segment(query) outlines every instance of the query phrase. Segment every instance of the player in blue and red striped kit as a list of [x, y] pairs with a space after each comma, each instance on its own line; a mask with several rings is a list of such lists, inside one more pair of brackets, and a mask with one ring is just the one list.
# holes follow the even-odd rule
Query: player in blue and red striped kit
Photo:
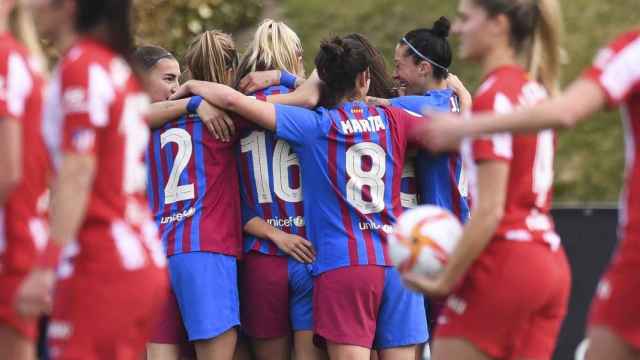
[[[171, 284], [189, 341], [193, 342], [198, 358], [208, 358], [214, 354], [216, 358], [229, 359], [233, 357], [237, 336], [235, 328], [240, 324], [239, 295], [237, 285], [237, 259], [241, 254], [241, 216], [237, 170], [235, 159], [235, 141], [220, 141], [210, 134], [206, 126], [196, 114], [202, 98], [192, 97], [186, 107], [191, 114], [182, 116], [153, 131], [147, 155], [149, 167], [148, 196], [168, 259]], [[216, 31], [206, 31], [197, 38], [187, 52], [186, 62], [193, 78], [230, 84], [237, 64], [237, 54], [230, 36]], [[152, 342], [178, 344], [181, 339], [170, 339], [178, 325], [163, 321]], [[207, 44], [215, 44], [214, 57], [204, 50]], [[175, 319], [171, 314], [166, 313], [159, 316]], [[171, 306], [166, 306], [169, 313]]]
[[[238, 163], [244, 227], [244, 257], [240, 269], [241, 319], [243, 332], [249, 336], [258, 359], [288, 359], [291, 352], [291, 338], [293, 337], [295, 357], [309, 360], [321, 358], [321, 350], [313, 345], [312, 282], [310, 263], [314, 257], [312, 245], [305, 237], [305, 223], [299, 161], [287, 142], [277, 138], [275, 132], [253, 126], [239, 129]], [[286, 71], [303, 76], [302, 49], [299, 38], [286, 24], [267, 19], [258, 28], [248, 51], [243, 57], [238, 69], [238, 87], [242, 83], [241, 79], [252, 71], [282, 69], [285, 86], [272, 86], [252, 94], [259, 100], [266, 100], [267, 96], [288, 93], [295, 85], [295, 77]]]
[[[302, 185], [306, 190], [305, 215], [314, 221], [307, 224], [307, 234], [317, 251], [314, 266], [314, 333], [327, 340], [330, 358], [369, 359], [371, 347], [377, 348], [382, 356], [397, 359], [415, 359], [415, 345], [426, 342], [427, 334], [423, 298], [403, 286], [399, 273], [390, 264], [386, 249], [386, 236], [396, 218], [402, 211], [400, 200], [400, 183], [406, 148], [412, 128], [424, 121], [400, 109], [369, 106], [362, 102], [368, 90], [371, 59], [364, 47], [356, 40], [335, 38], [322, 44], [316, 62], [319, 74], [327, 89], [325, 105], [313, 111], [284, 105], [273, 105], [246, 97], [225, 86], [201, 82], [188, 82], [176, 94], [177, 98], [191, 93], [202, 96], [213, 104], [238, 113], [265, 128], [275, 130], [278, 137], [287, 140], [298, 155], [302, 171]], [[318, 85], [315, 80], [307, 81], [311, 86]]]

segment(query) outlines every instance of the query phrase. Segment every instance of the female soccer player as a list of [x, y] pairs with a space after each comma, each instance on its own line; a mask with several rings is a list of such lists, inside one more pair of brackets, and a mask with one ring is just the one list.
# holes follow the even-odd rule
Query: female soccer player
[[[465, 140], [461, 148], [463, 162], [469, 176], [474, 207], [459, 244], [442, 272], [433, 280], [410, 274], [404, 275], [408, 283], [432, 296], [441, 296], [451, 293], [439, 318], [433, 353], [435, 359], [551, 359], [557, 335], [566, 312], [570, 283], [569, 268], [549, 213], [555, 137], [549, 130], [527, 135], [502, 134], [497, 136]], [[480, 62], [486, 77], [475, 96], [473, 111], [511, 112], [517, 107], [538, 102], [555, 90], [559, 63], [559, 6], [555, 0], [528, 2], [505, 0], [461, 0], [453, 30], [461, 36], [460, 57]], [[517, 61], [527, 59], [526, 69]]]
[[640, 167], [635, 159], [639, 157], [640, 113], [640, 31], [636, 30], [622, 35], [598, 53], [592, 66], [561, 95], [537, 105], [506, 114], [475, 114], [471, 122], [460, 122], [453, 118], [439, 119], [427, 129], [429, 136], [438, 136], [432, 146], [440, 149], [464, 136], [473, 136], [491, 132], [515, 131], [526, 132], [547, 128], [571, 128], [600, 109], [621, 106], [626, 133], [626, 184], [621, 196], [619, 229], [620, 243], [619, 248], [608, 270], [602, 279], [592, 305], [588, 335], [590, 342], [587, 359], [637, 359], [640, 355], [640, 320], [637, 313], [640, 286], [636, 273], [640, 265], [637, 255], [640, 238], [639, 179]]
[[0, 359], [35, 359], [34, 341], [37, 335], [37, 319], [20, 317], [13, 304], [19, 286], [33, 268], [39, 252], [45, 244], [48, 236], [45, 216], [47, 208], [46, 200], [47, 178], [50, 165], [41, 131], [41, 122], [43, 79], [39, 69], [34, 68], [33, 64], [44, 61], [30, 12], [22, 1], [3, 1], [0, 7], [0, 150], [2, 156], [0, 160], [0, 256]]
[[[232, 359], [237, 339], [236, 327], [240, 324], [239, 299], [237, 281], [237, 258], [241, 253], [241, 229], [239, 187], [235, 157], [235, 141], [227, 142], [214, 139], [197, 115], [198, 109], [203, 106], [201, 97], [192, 97], [182, 108], [191, 114], [177, 116], [153, 131], [147, 155], [150, 172], [147, 184], [150, 205], [154, 212], [168, 260], [171, 285], [189, 341], [193, 342], [197, 356], [201, 359]], [[195, 38], [186, 53], [185, 60], [188, 71], [193, 79], [230, 84], [234, 77], [238, 59], [234, 43], [230, 36], [218, 31], [206, 31]], [[158, 63], [152, 71], [150, 80], [157, 84], [152, 88], [158, 92], [155, 98], [157, 105], [175, 90], [173, 78], [158, 82], [162, 74], [176, 74], [179, 69], [177, 62], [167, 61], [173, 70], [161, 71], [162, 64]], [[180, 343], [175, 330], [181, 326], [176, 321], [175, 306], [160, 316], [169, 320], [161, 322], [163, 334], [151, 340], [157, 343]], [[164, 346], [167, 351], [176, 354], [178, 349]], [[150, 350], [159, 347], [151, 345]]]
[[384, 240], [395, 219], [402, 211], [399, 196], [404, 154], [410, 131], [421, 120], [400, 109], [368, 106], [363, 102], [369, 87], [369, 68], [371, 61], [368, 52], [360, 43], [352, 39], [337, 38], [323, 43], [315, 61], [319, 76], [326, 86], [326, 106], [313, 111], [284, 105], [273, 105], [247, 97], [225, 86], [201, 82], [187, 82], [174, 96], [181, 97], [190, 93], [203, 96], [213, 104], [237, 113], [263, 127], [275, 131], [278, 137], [287, 140], [297, 154], [300, 162], [303, 188], [314, 189], [305, 194], [305, 216], [312, 220], [307, 225], [307, 235], [314, 244], [317, 256], [314, 266], [314, 333], [327, 340], [330, 358], [368, 359], [372, 347], [376, 347], [383, 358], [415, 359], [415, 345], [427, 341], [425, 316], [422, 297], [404, 288], [399, 280], [399, 273], [391, 267], [385, 249]]
[[[240, 282], [241, 290], [241, 314], [243, 331], [251, 337], [257, 359], [290, 359], [290, 337], [293, 333], [295, 359], [321, 359], [321, 350], [313, 345], [312, 281], [310, 264], [313, 260], [311, 243], [306, 240], [305, 222], [299, 160], [286, 141], [277, 139], [275, 132], [253, 127], [246, 127], [240, 132], [239, 157], [240, 180], [245, 234], [244, 241], [245, 256], [241, 266]], [[286, 24], [267, 19], [258, 28], [239, 66], [238, 80], [253, 71], [279, 70], [283, 72], [284, 85], [272, 86], [252, 94], [259, 100], [273, 94], [288, 93], [295, 85], [295, 77], [287, 74], [292, 73], [300, 77], [304, 76], [301, 44], [299, 38]], [[285, 233], [291, 235], [287, 237], [278, 236]]]
[[25, 294], [38, 294], [20, 298], [22, 305], [36, 304], [44, 311], [51, 289], [45, 280], [53, 276], [53, 268], [59, 261], [60, 247], [64, 246], [66, 261], [60, 266], [48, 334], [51, 355], [58, 359], [138, 359], [142, 355], [156, 308], [166, 289], [165, 261], [144, 195], [146, 171], [143, 159], [149, 132], [141, 112], [149, 101], [126, 60], [131, 51], [130, 14], [130, 1], [41, 0], [32, 2], [41, 34], [52, 41], [62, 55], [51, 84], [43, 126], [56, 174], [52, 188], [51, 235], [41, 266], [27, 279]]

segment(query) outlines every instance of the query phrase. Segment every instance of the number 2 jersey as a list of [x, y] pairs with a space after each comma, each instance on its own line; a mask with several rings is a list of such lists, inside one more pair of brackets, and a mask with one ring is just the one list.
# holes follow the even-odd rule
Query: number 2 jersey
[[161, 128], [153, 130], [145, 160], [149, 166], [149, 176], [147, 182], [147, 190], [149, 203], [160, 231], [162, 243], [167, 256], [182, 253], [200, 251], [213, 252], [237, 257], [241, 255], [241, 244], [240, 201], [235, 152], [237, 137], [226, 143], [215, 139], [209, 132], [197, 115], [187, 115], [166, 124]]
[[400, 187], [407, 143], [412, 130], [422, 119], [411, 115], [402, 109], [381, 107], [370, 107], [360, 102], [346, 103], [335, 109], [318, 108], [314, 111], [283, 105], [276, 105], [276, 135], [289, 143], [298, 156], [302, 172], [302, 186], [305, 190], [304, 212], [307, 219], [306, 231], [316, 250], [315, 274], [342, 267], [364, 265], [374, 265], [387, 266], [391, 264], [386, 247], [386, 238], [402, 209], [400, 198]]
[[[238, 157], [243, 217], [243, 225], [255, 217], [259, 217], [271, 225], [285, 232], [306, 237], [300, 169], [298, 158], [285, 140], [278, 139], [275, 133], [259, 128], [253, 127], [242, 130]], [[273, 242], [244, 233], [244, 252], [255, 251], [265, 254], [282, 256], [286, 255]], [[286, 86], [274, 86], [253, 94], [257, 99], [266, 101], [266, 96], [287, 93], [291, 91]]]
[[42, 249], [46, 244], [48, 233], [46, 222], [48, 175], [50, 164], [42, 134], [42, 124], [43, 80], [34, 68], [27, 52], [9, 33], [0, 34], [0, 121], [18, 121], [22, 129], [22, 177], [18, 185], [9, 195], [4, 205], [0, 209], [0, 273], [9, 273], [13, 272], [24, 273], [31, 269], [37, 256], [37, 251]]
[[[503, 239], [515, 241], [535, 241], [548, 243], [553, 247], [558, 247], [560, 240], [554, 229], [553, 220], [549, 214], [551, 202], [553, 178], [553, 164], [555, 144], [555, 133], [551, 130], [543, 130], [533, 134], [517, 134], [503, 133], [464, 140], [461, 146], [463, 165], [468, 176], [472, 199], [479, 199], [477, 192], [477, 163], [484, 161], [504, 161], [510, 165], [504, 215], [494, 234], [494, 239]], [[517, 66], [504, 66], [496, 69], [487, 76], [475, 95], [473, 107], [473, 112], [509, 113], [521, 106], [531, 106], [546, 98], [548, 93], [541, 85], [530, 79], [525, 70]]]
[[593, 65], [584, 73], [584, 78], [591, 80], [600, 86], [606, 96], [610, 107], [621, 106], [622, 117], [625, 133], [625, 162], [625, 185], [620, 197], [619, 224], [619, 235], [624, 241], [621, 245], [623, 252], [627, 254], [640, 254], [640, 178], [640, 147], [640, 29], [621, 35], [608, 46], [600, 50], [594, 61]]
[[[146, 168], [143, 159], [148, 140], [149, 132], [143, 113], [148, 106], [148, 96], [144, 93], [131, 69], [125, 61], [104, 44], [89, 38], [83, 38], [74, 44], [61, 59], [56, 69], [49, 89], [44, 117], [44, 128], [46, 139], [56, 171], [61, 166], [62, 156], [68, 154], [93, 156], [95, 160], [95, 172], [84, 217], [77, 235], [77, 240], [66, 249], [68, 256], [75, 255], [74, 266], [104, 272], [132, 271], [155, 266], [164, 266], [165, 262], [157, 237], [157, 232], [145, 199]], [[69, 275], [69, 268], [62, 266], [61, 270], [62, 276]]]

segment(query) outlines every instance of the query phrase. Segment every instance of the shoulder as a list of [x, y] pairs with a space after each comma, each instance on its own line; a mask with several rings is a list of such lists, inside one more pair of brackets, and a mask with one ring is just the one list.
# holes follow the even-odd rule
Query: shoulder
[[517, 67], [509, 67], [495, 72], [489, 76], [479, 87], [474, 97], [473, 111], [497, 111], [501, 108], [511, 104], [517, 102], [523, 87], [531, 81], [524, 69]]

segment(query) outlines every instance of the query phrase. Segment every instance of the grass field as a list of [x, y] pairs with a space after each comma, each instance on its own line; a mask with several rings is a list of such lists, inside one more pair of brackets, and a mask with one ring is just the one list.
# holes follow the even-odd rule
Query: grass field
[[[430, 27], [434, 20], [443, 15], [453, 18], [457, 1], [407, 0], [394, 1], [384, 0], [282, 0], [285, 20], [297, 31], [304, 43], [307, 69], [313, 69], [313, 58], [317, 51], [320, 40], [331, 35], [358, 32], [365, 34], [390, 60], [396, 43], [403, 34], [416, 27]], [[616, 200], [622, 179], [623, 167], [623, 139], [618, 112], [597, 114], [597, 120], [582, 124], [574, 131], [561, 133], [556, 164], [556, 201], [595, 202]], [[564, 80], [574, 79], [589, 64], [598, 47], [619, 33], [634, 26], [640, 26], [640, 0], [563, 0], [563, 5], [566, 30], [564, 45], [570, 56], [570, 61], [564, 68]], [[477, 67], [456, 61], [451, 69], [474, 89], [478, 84], [480, 73]]]

